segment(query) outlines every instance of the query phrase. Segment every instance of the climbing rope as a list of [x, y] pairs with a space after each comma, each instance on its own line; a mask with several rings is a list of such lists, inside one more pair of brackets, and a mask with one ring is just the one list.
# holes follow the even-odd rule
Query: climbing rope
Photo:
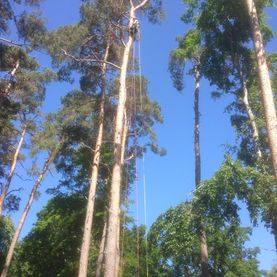
[[[142, 172], [143, 190], [144, 214], [145, 234], [145, 250], [146, 270], [146, 277], [150, 276], [149, 275], [149, 269], [148, 250], [148, 238], [147, 219], [147, 202], [146, 183], [145, 164], [145, 158], [144, 151], [142, 151]], [[143, 112], [143, 106], [142, 87], [142, 75], [141, 56], [141, 42], [139, 39], [138, 44], [138, 56], [139, 76], [139, 86], [140, 100], [140, 104], [141, 112]]]

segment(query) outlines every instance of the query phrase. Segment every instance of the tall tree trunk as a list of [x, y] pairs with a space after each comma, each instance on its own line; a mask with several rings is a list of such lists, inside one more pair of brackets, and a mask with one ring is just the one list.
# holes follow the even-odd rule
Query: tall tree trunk
[[[129, 126], [128, 118], [126, 109], [125, 108], [124, 115], [124, 123], [122, 140], [121, 157], [121, 165], [123, 168], [124, 164], [125, 158], [125, 153], [127, 138]], [[123, 254], [124, 248], [123, 241], [122, 239], [121, 249], [120, 246], [120, 235], [121, 227], [123, 231], [124, 229], [124, 228], [123, 224], [119, 224], [118, 231], [117, 246], [119, 250], [119, 254], [117, 264], [118, 268], [117, 268], [116, 272], [118, 272], [119, 276], [122, 276], [123, 272], [123, 268], [121, 265], [121, 264], [123, 257], [122, 252]], [[127, 180], [126, 180], [127, 182], [129, 181]]]
[[99, 116], [99, 122], [97, 138], [94, 152], [91, 176], [90, 182], [89, 191], [84, 228], [84, 230], [81, 251], [79, 266], [79, 272], [78, 277], [86, 277], [87, 275], [89, 254], [91, 235], [95, 202], [96, 190], [97, 184], [101, 150], [103, 137], [103, 133], [105, 110], [105, 104], [106, 82], [106, 72], [107, 66], [106, 62], [108, 58], [110, 46], [108, 43], [104, 56], [104, 61], [102, 65], [102, 87], [100, 107]]
[[6, 277], [9, 269], [17, 242], [27, 216], [29, 211], [32, 204], [38, 188], [51, 163], [55, 157], [58, 151], [58, 146], [49, 156], [45, 162], [42, 171], [38, 177], [35, 183], [29, 196], [29, 199], [22, 214], [12, 240], [6, 259], [3, 270], [1, 274], [1, 277]]
[[[197, 59], [195, 66], [194, 65], [195, 82], [194, 105], [194, 114], [195, 118], [194, 127], [194, 140], [195, 162], [195, 183], [196, 189], [200, 185], [201, 179], [201, 167], [200, 144], [200, 120], [199, 103], [200, 81], [199, 62]], [[207, 241], [204, 226], [201, 227], [199, 235], [200, 245], [200, 250], [201, 268], [202, 272], [201, 277], [209, 277], [208, 249]]]
[[99, 253], [97, 261], [97, 264], [95, 277], [101, 277], [102, 275], [102, 271], [104, 260], [104, 251], [106, 242], [107, 224], [107, 220], [105, 219], [104, 227], [103, 228], [103, 232], [102, 234], [100, 246]]
[[149, 0], [145, 0], [135, 7], [132, 5], [130, 9], [128, 30], [129, 28], [129, 36], [124, 50], [120, 75], [120, 83], [117, 109], [114, 132], [114, 136], [113, 163], [112, 178], [110, 196], [109, 214], [108, 219], [107, 242], [105, 252], [105, 264], [104, 277], [118, 277], [119, 261], [120, 261], [119, 244], [120, 212], [121, 181], [122, 179], [122, 164], [121, 160], [122, 142], [124, 122], [124, 114], [126, 99], [126, 83], [127, 69], [131, 47], [132, 47], [135, 37], [134, 30], [137, 29], [136, 11], [144, 6]]
[[255, 4], [253, 0], [245, 0], [250, 21], [252, 32], [254, 46], [256, 54], [261, 91], [264, 109], [270, 149], [271, 153], [274, 171], [275, 180], [277, 185], [277, 123], [276, 110], [271, 85], [270, 77], [266, 59], [262, 36], [261, 33]]
[[25, 126], [21, 134], [21, 136], [17, 146], [16, 150], [14, 154], [13, 159], [10, 170], [7, 180], [6, 184], [5, 184], [4, 188], [0, 197], [0, 216], [2, 216], [4, 206], [4, 202], [7, 194], [13, 177], [17, 162], [20, 151], [25, 137], [26, 131], [26, 126]]

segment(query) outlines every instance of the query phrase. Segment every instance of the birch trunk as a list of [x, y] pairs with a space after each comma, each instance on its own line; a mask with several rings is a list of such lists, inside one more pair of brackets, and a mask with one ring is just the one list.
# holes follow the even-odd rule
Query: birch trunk
[[261, 33], [256, 9], [255, 4], [253, 0], [245, 0], [250, 21], [252, 32], [254, 46], [256, 54], [261, 91], [264, 109], [265, 115], [266, 125], [268, 134], [269, 144], [272, 160], [276, 185], [277, 187], [277, 124], [276, 109], [275, 107], [269, 72], [266, 60], [265, 52]]
[[[194, 141], [195, 163], [195, 183], [196, 189], [200, 185], [201, 179], [201, 167], [200, 144], [200, 121], [199, 102], [200, 82], [199, 61], [197, 61], [195, 67], [194, 66], [195, 82], [194, 105], [194, 114], [195, 118], [194, 127]], [[204, 226], [201, 226], [199, 237], [200, 243], [200, 250], [201, 268], [202, 272], [201, 277], [208, 277], [209, 275], [208, 252], [208, 248], [205, 230], [204, 231]]]
[[20, 139], [17, 146], [16, 150], [14, 154], [13, 159], [10, 170], [7, 180], [6, 184], [5, 184], [4, 188], [0, 197], [0, 216], [2, 216], [4, 206], [4, 202], [7, 194], [13, 177], [17, 162], [23, 142], [25, 137], [26, 131], [26, 127], [24, 127], [23, 131], [22, 131]]
[[99, 122], [97, 138], [94, 153], [92, 160], [93, 164], [92, 165], [92, 169], [90, 182], [88, 199], [86, 213], [81, 251], [79, 266], [79, 272], [78, 277], [86, 277], [88, 268], [89, 252], [93, 219], [95, 200], [97, 183], [100, 158], [103, 137], [103, 133], [105, 109], [105, 101], [106, 79], [106, 70], [107, 66], [106, 62], [108, 58], [110, 45], [108, 44], [105, 51], [104, 60], [102, 67], [102, 87], [100, 107], [99, 116]]
[[18, 225], [12, 240], [6, 259], [3, 270], [1, 274], [1, 277], [6, 277], [8, 273], [13, 256], [16, 245], [17, 242], [27, 216], [32, 204], [38, 188], [51, 163], [55, 157], [58, 151], [58, 147], [47, 159], [44, 164], [42, 172], [41, 172], [36, 181], [34, 185], [30, 194], [29, 199], [22, 214]]

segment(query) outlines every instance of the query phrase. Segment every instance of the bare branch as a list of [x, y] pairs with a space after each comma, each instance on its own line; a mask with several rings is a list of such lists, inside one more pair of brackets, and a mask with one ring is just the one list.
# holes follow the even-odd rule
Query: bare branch
[[121, 67], [111, 62], [105, 61], [99, 59], [83, 58], [81, 59], [74, 56], [68, 53], [67, 52], [65, 49], [61, 49], [64, 54], [65, 55], [77, 62], [93, 62], [102, 64], [105, 63], [114, 67], [118, 69], [121, 69]]
[[9, 44], [20, 47], [24, 46], [24, 44], [20, 44], [16, 43], [11, 40], [8, 40], [4, 38], [0, 37], [0, 41], [2, 41]]
[[149, 0], [145, 0], [139, 4], [135, 7], [134, 6], [134, 11], [136, 11], [140, 9], [144, 6], [146, 5]]

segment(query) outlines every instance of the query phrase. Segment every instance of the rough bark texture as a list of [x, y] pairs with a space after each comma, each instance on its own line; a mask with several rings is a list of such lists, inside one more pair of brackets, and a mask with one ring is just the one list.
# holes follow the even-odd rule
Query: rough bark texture
[[[194, 142], [195, 162], [195, 186], [198, 187], [201, 181], [201, 167], [200, 144], [200, 121], [199, 102], [200, 82], [199, 61], [196, 61], [196, 64], [194, 68], [195, 80], [194, 104], [194, 115], [195, 119], [194, 126]], [[209, 275], [208, 252], [208, 248], [205, 231], [202, 225], [199, 236], [200, 242], [200, 250], [201, 268], [202, 272], [201, 277], [208, 277]]]
[[103, 229], [103, 231], [100, 246], [99, 253], [97, 261], [97, 264], [95, 277], [101, 277], [102, 275], [102, 271], [104, 260], [104, 250], [106, 242], [107, 224], [106, 220]]
[[89, 254], [90, 243], [91, 237], [91, 233], [93, 221], [94, 208], [95, 204], [96, 189], [98, 177], [99, 164], [100, 160], [100, 153], [102, 145], [105, 109], [105, 101], [106, 79], [106, 70], [107, 66], [106, 62], [108, 58], [110, 45], [107, 45], [104, 57], [104, 62], [102, 66], [102, 88], [100, 105], [99, 118], [99, 122], [97, 138], [94, 153], [92, 160], [92, 169], [90, 181], [89, 191], [84, 228], [83, 238], [82, 242], [78, 277], [86, 277], [87, 275]]
[[13, 159], [10, 170], [7, 180], [6, 184], [5, 184], [4, 188], [0, 197], [0, 216], [2, 216], [4, 206], [4, 202], [7, 194], [13, 177], [17, 162], [20, 151], [25, 137], [26, 131], [26, 127], [24, 127], [23, 131], [22, 131], [20, 139], [17, 146], [16, 150], [14, 154]]
[[270, 150], [273, 164], [275, 180], [276, 180], [276, 187], [277, 185], [277, 120], [273, 94], [272, 91], [270, 77], [266, 59], [262, 36], [261, 33], [256, 9], [255, 4], [253, 0], [245, 0], [250, 21], [252, 32], [254, 46], [256, 54], [260, 84], [263, 103], [265, 115], [266, 125], [268, 134]]
[[11, 263], [16, 245], [17, 242], [27, 216], [32, 204], [38, 188], [51, 163], [57, 154], [58, 148], [56, 150], [52, 152], [50, 156], [47, 159], [44, 164], [42, 171], [38, 177], [35, 183], [29, 196], [29, 198], [24, 210], [19, 221], [19, 223], [13, 237], [6, 259], [3, 270], [1, 274], [1, 277], [6, 277]]

